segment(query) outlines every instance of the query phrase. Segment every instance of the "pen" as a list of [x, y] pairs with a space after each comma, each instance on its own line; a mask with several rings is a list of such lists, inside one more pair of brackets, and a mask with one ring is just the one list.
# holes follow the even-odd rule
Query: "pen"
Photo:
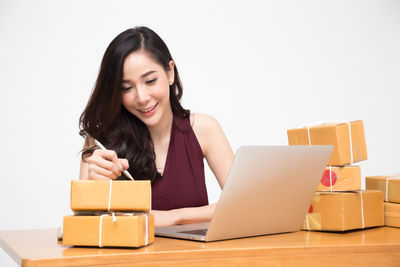
[[[121, 171], [125, 174], [125, 176], [132, 180], [134, 180], [130, 173], [121, 166], [119, 166]], [[100, 142], [95, 139], [94, 140], [94, 141], [96, 145], [97, 146], [101, 149], [103, 150], [107, 150], [106, 149]]]

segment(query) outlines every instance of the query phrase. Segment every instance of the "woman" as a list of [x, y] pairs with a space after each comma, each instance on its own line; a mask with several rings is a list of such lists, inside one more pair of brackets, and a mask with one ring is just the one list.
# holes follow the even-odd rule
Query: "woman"
[[[122, 32], [109, 45], [104, 55], [98, 77], [94, 89], [87, 105], [80, 118], [80, 135], [85, 138], [80, 171], [80, 179], [125, 179], [120, 170], [121, 166], [129, 171], [135, 179], [149, 179], [152, 184], [152, 211], [155, 216], [155, 226], [160, 226], [209, 221], [213, 215], [215, 204], [209, 206], [205, 184], [203, 158], [205, 157], [221, 188], [223, 187], [233, 159], [233, 152], [221, 128], [215, 119], [205, 114], [192, 114], [181, 106], [182, 87], [177, 68], [166, 45], [156, 33], [145, 27], [137, 27]], [[94, 144], [94, 139], [99, 141], [109, 150], [98, 150]]]

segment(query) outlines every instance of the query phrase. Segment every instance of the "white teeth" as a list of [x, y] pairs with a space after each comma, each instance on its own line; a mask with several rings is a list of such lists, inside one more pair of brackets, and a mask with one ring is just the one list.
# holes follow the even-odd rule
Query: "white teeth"
[[141, 112], [146, 113], [152, 111], [155, 107], [157, 105], [152, 106], [152, 107], [148, 109], [144, 109], [140, 110]]

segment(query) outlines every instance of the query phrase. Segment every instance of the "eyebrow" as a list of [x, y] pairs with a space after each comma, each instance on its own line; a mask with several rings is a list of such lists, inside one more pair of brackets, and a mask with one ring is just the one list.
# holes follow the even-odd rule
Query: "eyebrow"
[[[149, 71], [141, 75], [141, 78], [144, 78], [149, 75], [156, 72], [155, 70], [150, 70], [152, 71]], [[124, 80], [121, 82], [125, 83], [130, 82], [130, 80]]]

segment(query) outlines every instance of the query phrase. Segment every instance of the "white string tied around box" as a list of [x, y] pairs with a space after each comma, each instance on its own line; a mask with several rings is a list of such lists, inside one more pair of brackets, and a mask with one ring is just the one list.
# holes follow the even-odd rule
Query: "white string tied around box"
[[351, 163], [349, 164], [353, 164], [354, 163], [353, 154], [352, 139], [351, 129], [351, 125], [349, 121], [346, 121], [347, 125], [348, 123], [349, 135], [349, 139], [350, 149]]
[[319, 121], [321, 122], [309, 123], [304, 125], [297, 128], [302, 128], [306, 127], [307, 131], [308, 143], [308, 145], [312, 145], [311, 141], [310, 130], [311, 127], [322, 125], [329, 123], [334, 123], [338, 124], [345, 123], [348, 125], [349, 133], [349, 137], [350, 155], [350, 159], [351, 163], [349, 164], [353, 164], [354, 163], [353, 154], [352, 142], [351, 127], [351, 122], [349, 121]]
[[360, 195], [361, 203], [361, 209], [362, 225], [362, 229], [366, 228], [365, 227], [364, 216], [363, 201], [363, 196], [362, 191], [359, 191]]
[[109, 189], [108, 204], [108, 209], [106, 210], [110, 211], [111, 205], [112, 188], [112, 181], [111, 179], [109, 185]]
[[[121, 212], [117, 212], [117, 216], [131, 216], [140, 215], [144, 216], [145, 220], [145, 228], [144, 243], [146, 247], [148, 244], [149, 233], [148, 222], [148, 214], [146, 213], [136, 213], [138, 214], [133, 213]], [[114, 224], [117, 220], [116, 217], [115, 212], [111, 212], [101, 213], [96, 212], [95, 215], [99, 215], [100, 213], [99, 230], [99, 239], [98, 246], [101, 247], [102, 247], [102, 229], [103, 217], [107, 216], [111, 216], [113, 217], [112, 221]]]

